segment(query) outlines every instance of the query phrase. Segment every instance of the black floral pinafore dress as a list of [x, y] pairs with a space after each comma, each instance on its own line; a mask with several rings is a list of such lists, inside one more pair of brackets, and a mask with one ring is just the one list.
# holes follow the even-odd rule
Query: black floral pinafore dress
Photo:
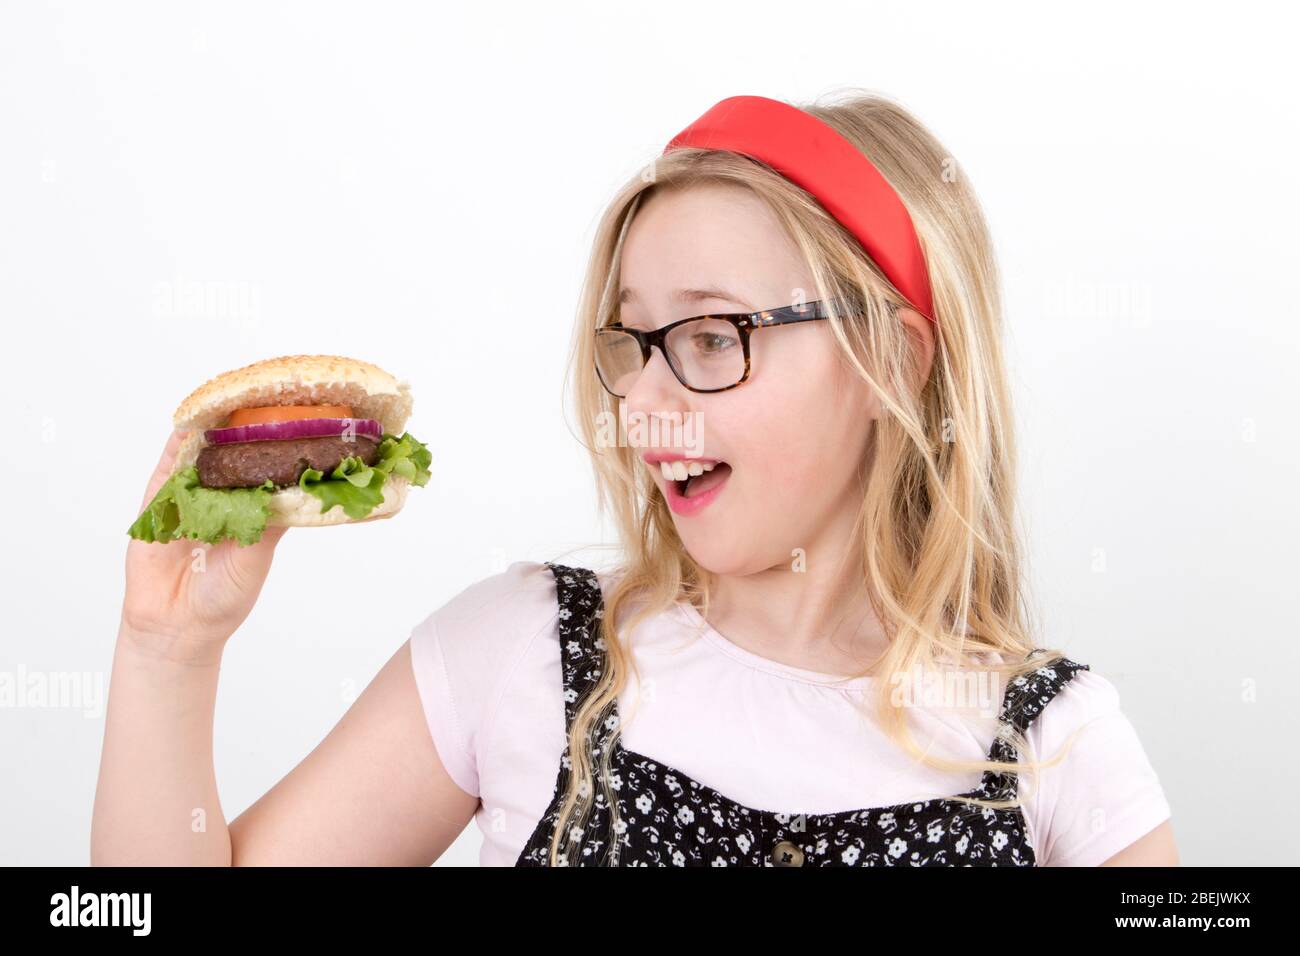
[[[583, 827], [579, 859], [567, 859], [561, 847], [563, 865], [605, 866], [1034, 866], [1035, 860], [1021, 808], [989, 809], [949, 798], [823, 814], [772, 811], [749, 808], [651, 757], [624, 749], [616, 739], [610, 757], [611, 780], [618, 804], [617, 860], [610, 860], [610, 809], [598, 781], [595, 785], [595, 802]], [[566, 731], [571, 727], [584, 696], [595, 687], [604, 664], [604, 647], [596, 625], [603, 612], [603, 597], [596, 575], [590, 570], [547, 562], [557, 581]], [[1022, 733], [1065, 684], [1088, 666], [1058, 658], [1053, 664], [1012, 682], [1001, 704], [998, 732], [987, 758], [1013, 762], [1017, 753], [1003, 735], [1011, 725]], [[566, 741], [552, 801], [518, 858], [516, 866], [548, 866], [550, 841], [572, 768]], [[1016, 775], [986, 771], [979, 787], [962, 795], [1000, 801], [1016, 796]], [[595, 724], [606, 733], [618, 725], [616, 700]], [[592, 766], [598, 766], [599, 746], [593, 749]]]

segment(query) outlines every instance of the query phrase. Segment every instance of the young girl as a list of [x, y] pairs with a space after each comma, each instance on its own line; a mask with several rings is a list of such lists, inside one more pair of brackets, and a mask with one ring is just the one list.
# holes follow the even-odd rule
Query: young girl
[[[1026, 623], [1015, 522], [1015, 459], [995, 263], [978, 201], [945, 150], [917, 120], [887, 99], [869, 95], [803, 109], [760, 97], [729, 97], [705, 113], [614, 198], [599, 227], [579, 313], [574, 349], [577, 407], [602, 497], [618, 528], [623, 560], [610, 571], [522, 560], [464, 590], [420, 624], [326, 739], [273, 789], [227, 826], [218, 805], [210, 739], [221, 649], [255, 602], [282, 528], [250, 548], [213, 547], [204, 575], [191, 575], [188, 544], [131, 545], [91, 844], [95, 864], [430, 864], [477, 814], [486, 865], [1175, 865], [1167, 801], [1110, 681], [1043, 646]], [[144, 496], [147, 502], [170, 469], [174, 435]], [[206, 808], [205, 830], [158, 822], [190, 820], [192, 808]]]

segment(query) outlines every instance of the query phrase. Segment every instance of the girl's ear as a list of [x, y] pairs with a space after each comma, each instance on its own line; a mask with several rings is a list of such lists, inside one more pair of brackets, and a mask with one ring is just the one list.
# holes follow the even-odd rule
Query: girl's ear
[[896, 315], [905, 325], [913, 348], [915, 373], [914, 388], [919, 392], [929, 378], [936, 345], [934, 323], [912, 308], [901, 306], [896, 311]]

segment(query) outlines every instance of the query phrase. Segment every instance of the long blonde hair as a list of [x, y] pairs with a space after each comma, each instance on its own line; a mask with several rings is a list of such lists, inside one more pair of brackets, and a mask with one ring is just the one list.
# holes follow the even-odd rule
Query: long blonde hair
[[[635, 662], [617, 635], [684, 600], [708, 613], [710, 574], [695, 563], [676, 533], [667, 503], [630, 446], [601, 440], [600, 423], [617, 414], [617, 401], [603, 389], [593, 369], [593, 329], [609, 322], [617, 308], [618, 272], [624, 237], [640, 203], [655, 192], [717, 183], [748, 189], [770, 206], [815, 278], [818, 299], [853, 303], [852, 314], [834, 312], [828, 322], [849, 366], [879, 395], [883, 406], [861, 467], [865, 491], [856, 527], [867, 593], [890, 641], [874, 670], [897, 675], [956, 661], [1015, 680], [1064, 656], [1056, 650], [1026, 662], [1034, 643], [1022, 586], [1015, 500], [1016, 455], [1007, 379], [1003, 365], [999, 281], [988, 230], [976, 196], [941, 143], [910, 112], [880, 95], [853, 90], [838, 102], [801, 107], [838, 131], [865, 154], [899, 193], [912, 217], [929, 267], [937, 325], [936, 348], [930, 376], [918, 390], [909, 335], [895, 313], [905, 302], [852, 236], [804, 191], [759, 162], [727, 151], [680, 149], [659, 157], [616, 194], [599, 222], [580, 300], [567, 374], [579, 426], [595, 471], [601, 517], [613, 516], [622, 560], [598, 622], [607, 658], [597, 685], [579, 706], [568, 741], [572, 772], [550, 843], [550, 865], [564, 865], [580, 842], [598, 778], [612, 815], [619, 809], [609, 781], [612, 734], [596, 719], [624, 688]], [[1057, 763], [948, 760], [918, 748], [885, 680], [873, 702], [883, 730], [912, 756], [938, 769], [1013, 773]], [[1029, 748], [1023, 735], [1004, 729], [1009, 743], [1023, 755]], [[1013, 807], [1019, 802], [969, 799], [970, 804]]]

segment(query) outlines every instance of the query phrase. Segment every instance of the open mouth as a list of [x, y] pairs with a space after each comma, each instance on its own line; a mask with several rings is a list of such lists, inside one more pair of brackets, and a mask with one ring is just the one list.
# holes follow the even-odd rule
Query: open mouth
[[702, 498], [723, 485], [730, 476], [732, 469], [728, 463], [715, 460], [674, 460], [659, 463], [660, 472], [665, 482], [669, 486], [670, 498], [682, 501]]
[[683, 498], [691, 498], [705, 493], [711, 489], [722, 484], [730, 474], [731, 466], [724, 462], [719, 462], [711, 468], [704, 470], [698, 475], [689, 475], [684, 479], [674, 481], [678, 492]]

